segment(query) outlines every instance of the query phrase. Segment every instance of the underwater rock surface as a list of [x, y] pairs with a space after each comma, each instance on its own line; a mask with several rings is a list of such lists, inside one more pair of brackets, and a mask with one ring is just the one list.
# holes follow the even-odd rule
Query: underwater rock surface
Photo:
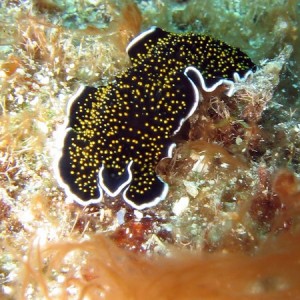
[[[83, 1], [19, 1], [3, 0], [0, 5], [1, 27], [0, 44], [0, 241], [1, 245], [0, 266], [0, 299], [49, 298], [55, 299], [86, 297], [97, 299], [161, 298], [265, 299], [296, 299], [299, 294], [299, 163], [300, 151], [299, 118], [299, 52], [294, 50], [299, 48], [299, 1], [202, 1], [201, 7], [196, 0], [182, 1]], [[58, 129], [63, 123], [67, 103], [77, 86], [107, 86], [119, 72], [124, 72], [131, 65], [125, 50], [131, 39], [153, 24], [173, 33], [193, 32], [212, 36], [245, 51], [259, 67], [251, 80], [235, 84], [235, 93], [231, 98], [222, 93], [201, 93], [201, 104], [190, 118], [190, 123], [176, 139], [177, 148], [173, 156], [158, 163], [155, 171], [169, 186], [168, 196], [156, 206], [140, 211], [126, 205], [120, 196], [112, 197], [103, 196], [101, 203], [83, 207], [67, 200], [64, 191], [57, 186], [52, 164], [62, 139]], [[215, 273], [224, 275], [219, 279]]]

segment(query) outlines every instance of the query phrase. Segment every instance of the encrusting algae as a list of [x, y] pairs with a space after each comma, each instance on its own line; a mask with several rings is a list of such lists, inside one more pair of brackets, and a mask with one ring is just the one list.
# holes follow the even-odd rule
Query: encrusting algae
[[[0, 103], [0, 241], [1, 245], [0, 266], [1, 299], [238, 299], [297, 299], [300, 292], [299, 284], [300, 258], [299, 228], [300, 172], [299, 166], [300, 144], [298, 71], [291, 73], [299, 62], [295, 49], [299, 48], [297, 8], [297, 1], [276, 1], [267, 4], [268, 12], [262, 4], [243, 1], [228, 2], [204, 1], [201, 7], [195, 5], [194, 1], [126, 1], [122, 4], [117, 1], [23, 1], [7, 1], [0, 3], [1, 28], [0, 63], [1, 98]], [[57, 154], [59, 134], [64, 118], [68, 101], [79, 85], [105, 86], [120, 72], [131, 66], [125, 50], [130, 41], [142, 31], [142, 23], [144, 29], [153, 24], [171, 32], [181, 31], [185, 34], [191, 30], [200, 34], [210, 34], [240, 48], [254, 60], [258, 67], [252, 78], [234, 84], [235, 93], [228, 96], [221, 90], [200, 92], [201, 103], [174, 138], [177, 145], [172, 158], [166, 158], [157, 164], [155, 171], [169, 186], [169, 192], [165, 200], [152, 207], [141, 211], [128, 206], [120, 196], [109, 197], [104, 193], [101, 203], [83, 207], [66, 199], [64, 191], [59, 188], [54, 176], [52, 164]], [[234, 20], [240, 25], [233, 38], [227, 29]], [[213, 17], [217, 9], [223, 10], [223, 17], [218, 23]], [[264, 37], [276, 41], [272, 45], [262, 42]]]

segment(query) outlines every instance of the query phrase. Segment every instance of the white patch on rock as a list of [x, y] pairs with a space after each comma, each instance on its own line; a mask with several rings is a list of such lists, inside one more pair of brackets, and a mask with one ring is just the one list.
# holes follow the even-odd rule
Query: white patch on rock
[[172, 208], [172, 212], [177, 216], [178, 216], [184, 212], [187, 208], [189, 204], [189, 197], [182, 197], [177, 201], [175, 202]]
[[209, 164], [205, 161], [206, 159], [205, 155], [199, 155], [196, 162], [193, 166], [192, 171], [200, 173], [207, 173], [208, 171]]
[[198, 195], [198, 187], [196, 183], [195, 182], [183, 180], [183, 183], [186, 188], [187, 193], [194, 198]]

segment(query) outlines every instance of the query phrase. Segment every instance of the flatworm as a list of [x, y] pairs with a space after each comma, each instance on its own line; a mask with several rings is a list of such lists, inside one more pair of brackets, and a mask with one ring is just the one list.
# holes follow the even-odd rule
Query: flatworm
[[133, 65], [120, 74], [106, 87], [81, 87], [69, 103], [67, 118], [65, 123], [63, 144], [58, 161], [58, 181], [65, 190], [68, 197], [84, 205], [100, 202], [104, 192], [113, 198], [122, 192], [123, 200], [136, 209], [144, 209], [155, 205], [165, 198], [168, 192], [168, 185], [155, 173], [155, 167], [161, 159], [172, 156], [172, 151], [175, 145], [171, 138], [180, 130], [182, 125], [194, 112], [199, 104], [201, 90], [211, 92], [221, 85], [225, 87], [228, 97], [234, 93], [234, 82], [244, 80], [251, 76], [255, 66], [248, 56], [239, 50], [209, 36], [192, 34], [178, 34], [170, 33], [153, 26], [130, 42], [126, 50]]

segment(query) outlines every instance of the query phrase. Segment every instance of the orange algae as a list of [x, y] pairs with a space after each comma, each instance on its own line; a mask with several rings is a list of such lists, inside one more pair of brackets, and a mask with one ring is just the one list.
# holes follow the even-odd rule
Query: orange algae
[[[300, 280], [298, 275], [300, 271], [300, 245], [299, 208], [300, 182], [291, 171], [283, 170], [277, 173], [273, 181], [265, 170], [260, 170], [261, 189], [269, 188], [276, 193], [282, 209], [278, 209], [271, 219], [266, 219], [272, 223], [272, 227], [265, 236], [248, 254], [225, 247], [220, 251], [209, 253], [202, 250], [186, 251], [171, 245], [168, 256], [154, 254], [150, 257], [120, 248], [108, 238], [101, 234], [90, 233], [82, 241], [77, 241], [76, 231], [64, 242], [60, 240], [52, 241], [46, 241], [47, 231], [41, 232], [31, 244], [27, 252], [25, 261], [19, 261], [22, 265], [18, 274], [22, 279], [22, 287], [20, 297], [43, 297], [54, 299], [190, 299], [253, 299], [296, 299], [300, 292]], [[152, 223], [148, 221], [133, 224], [132, 238], [131, 242], [138, 246], [140, 242], [138, 237], [144, 238], [141, 232], [147, 230]], [[116, 235], [113, 239], [122, 246], [125, 237]], [[230, 236], [223, 236], [224, 240], [230, 240]]]
[[274, 181], [274, 187], [275, 191], [279, 196], [280, 197], [286, 201], [288, 197], [294, 197], [298, 194], [299, 190], [299, 183], [297, 179], [291, 171], [285, 170], [283, 170], [277, 174]]
[[24, 266], [22, 277], [24, 278], [22, 291], [23, 295], [30, 296], [30, 287], [34, 287], [34, 295], [42, 296], [53, 299], [113, 299], [197, 299], [202, 298], [209, 299], [295, 299], [299, 294], [300, 248], [299, 233], [285, 233], [277, 237], [271, 236], [254, 255], [250, 256], [234, 253], [217, 253], [211, 254], [205, 253], [173, 251], [172, 257], [155, 257], [150, 259], [140, 255], [134, 255], [119, 248], [106, 238], [100, 235], [92, 235], [88, 241], [80, 242], [60, 242], [46, 245], [42, 247], [34, 243], [28, 253], [28, 259]]

